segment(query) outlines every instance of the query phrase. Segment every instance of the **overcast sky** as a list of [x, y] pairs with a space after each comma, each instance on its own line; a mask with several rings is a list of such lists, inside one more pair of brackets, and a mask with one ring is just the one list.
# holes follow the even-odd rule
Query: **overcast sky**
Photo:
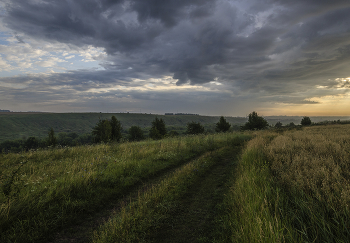
[[255, 111], [262, 115], [350, 115], [350, 0], [147, 0], [0, 0], [0, 108], [21, 111], [83, 112], [87, 111], [108, 112], [145, 112], [150, 113], [181, 112], [208, 115], [243, 116]]

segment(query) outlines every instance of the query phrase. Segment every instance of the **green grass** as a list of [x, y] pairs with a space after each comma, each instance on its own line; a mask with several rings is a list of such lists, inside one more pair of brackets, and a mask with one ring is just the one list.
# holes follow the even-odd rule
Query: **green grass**
[[[322, 168], [318, 162], [331, 152], [325, 153], [321, 148], [323, 144], [315, 143], [318, 149], [313, 149], [308, 131], [299, 132], [290, 130], [288, 136], [292, 137], [294, 142], [285, 143], [287, 135], [278, 135], [270, 132], [258, 133], [262, 136], [259, 136], [249, 142], [243, 154], [236, 173], [232, 177], [230, 190], [224, 201], [225, 215], [219, 219], [221, 224], [223, 234], [218, 242], [348, 242], [350, 235], [350, 224], [349, 209], [347, 205], [335, 204], [330, 200], [337, 201], [346, 200], [346, 190], [339, 196], [335, 190], [327, 191], [328, 195], [324, 198], [308, 190], [306, 183], [300, 183], [301, 179], [310, 182], [314, 191], [321, 189], [327, 189], [325, 183], [317, 183], [317, 169], [322, 170], [327, 182], [331, 184], [329, 172], [339, 177], [340, 173], [332, 173], [337, 170], [335, 165], [328, 171]], [[339, 136], [333, 136], [334, 131], [325, 138], [327, 142]], [[302, 170], [301, 157], [306, 170], [303, 175], [298, 170]], [[342, 188], [348, 188], [347, 180], [342, 180]], [[331, 132], [327, 130], [320, 130], [315, 137], [320, 138], [320, 132]], [[332, 158], [339, 158], [340, 154], [339, 150]], [[295, 150], [290, 150], [289, 146], [295, 146]], [[299, 163], [298, 167], [294, 167], [293, 163]], [[333, 183], [338, 183], [339, 180], [333, 179]], [[346, 161], [339, 160], [338, 165]], [[345, 133], [342, 126], [340, 132]], [[279, 163], [280, 167], [272, 164]], [[310, 156], [310, 159], [306, 159], [306, 155]], [[332, 144], [340, 149], [339, 145]], [[325, 148], [334, 148], [327, 145]], [[275, 143], [270, 147], [271, 141]], [[341, 146], [347, 146], [346, 142]], [[286, 162], [290, 158], [290, 162]]]
[[[191, 239], [191, 234], [184, 229], [176, 235], [172, 235], [173, 238], [169, 239], [170, 235], [164, 235], [158, 239], [149, 237], [157, 231], [163, 231], [164, 223], [167, 221], [177, 222], [173, 215], [181, 202], [181, 198], [186, 194], [193, 184], [199, 184], [202, 176], [208, 173], [217, 164], [224, 159], [222, 155], [227, 147], [205, 154], [197, 159], [192, 161], [161, 182], [150, 190], [140, 195], [136, 201], [122, 208], [120, 212], [112, 216], [110, 220], [99, 228], [94, 234], [92, 242], [96, 243], [111, 242], [180, 242], [178, 238], [188, 241]], [[187, 231], [199, 226], [195, 224], [199, 220], [194, 220], [193, 212], [186, 214], [186, 223], [182, 227], [188, 227]], [[191, 242], [203, 241], [205, 238], [198, 235]], [[200, 210], [200, 208], [192, 209], [193, 210]], [[198, 202], [196, 205], [199, 206]]]
[[295, 240], [290, 242], [298, 242], [297, 238], [293, 235], [294, 231], [289, 223], [280, 219], [280, 215], [279, 211], [286, 199], [278, 188], [274, 187], [273, 180], [266, 161], [263, 155], [257, 148], [247, 150], [243, 153], [239, 168], [231, 182], [232, 186], [225, 200], [226, 215], [221, 218], [222, 226], [224, 234], [221, 235], [221, 239], [217, 242], [285, 242], [286, 238]]
[[180, 137], [176, 138], [170, 138], [158, 141], [146, 141], [134, 143], [88, 146], [37, 151], [19, 154], [0, 154], [0, 163], [2, 180], [18, 167], [19, 163], [23, 161], [28, 161], [20, 170], [16, 179], [13, 184], [21, 189], [18, 195], [11, 199], [9, 211], [6, 197], [2, 194], [0, 198], [1, 205], [0, 214], [0, 242], [37, 242], [41, 239], [47, 239], [55, 232], [74, 223], [81, 215], [88, 215], [101, 208], [109, 201], [119, 197], [126, 193], [135, 185], [156, 175], [169, 168], [173, 168], [207, 152], [231, 144], [240, 143], [241, 139], [237, 134], [222, 134]]

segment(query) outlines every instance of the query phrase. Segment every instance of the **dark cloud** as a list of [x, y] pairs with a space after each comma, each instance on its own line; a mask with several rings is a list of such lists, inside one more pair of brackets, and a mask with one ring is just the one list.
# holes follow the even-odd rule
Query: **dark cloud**
[[[47, 41], [67, 43], [78, 46], [91, 45], [104, 48], [108, 55], [108, 62], [100, 64], [107, 70], [101, 71], [78, 71], [49, 76], [53, 86], [67, 82], [78, 90], [85, 91], [96, 85], [108, 87], [116, 84], [131, 85], [134, 78], [142, 79], [172, 76], [180, 86], [187, 83], [194, 85], [209, 83], [214, 80], [228, 84], [234, 94], [239, 92], [243, 94], [265, 92], [262, 97], [279, 96], [279, 102], [291, 102], [295, 93], [313, 89], [318, 85], [330, 86], [335, 78], [349, 76], [350, 28], [350, 4], [348, 0], [325, 1], [315, 0], [308, 1], [296, 0], [233, 1], [227, 0], [114, 0], [57, 1], [53, 0], [32, 1], [12, 0], [6, 6], [6, 13], [3, 20], [7, 27], [20, 34]], [[317, 93], [310, 92], [310, 96], [299, 97], [294, 103], [310, 103], [309, 98]], [[33, 78], [38, 83], [46, 82], [45, 77]], [[23, 82], [17, 76], [12, 82]], [[24, 40], [18, 36], [19, 41]]]

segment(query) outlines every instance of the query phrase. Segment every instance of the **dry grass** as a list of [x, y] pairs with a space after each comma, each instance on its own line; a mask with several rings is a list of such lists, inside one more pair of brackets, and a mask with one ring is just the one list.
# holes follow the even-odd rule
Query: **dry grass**
[[350, 198], [350, 125], [332, 125], [328, 126], [306, 127], [301, 130], [276, 131], [264, 131], [255, 133], [256, 137], [248, 143], [240, 162], [237, 177], [232, 179], [232, 187], [226, 198], [227, 216], [223, 221], [227, 227], [227, 232], [231, 232], [230, 237], [226, 236], [225, 240], [235, 242], [349, 242], [350, 236], [350, 212], [349, 208]]
[[346, 125], [332, 125], [334, 126], [310, 127], [306, 128], [302, 131], [288, 131], [272, 140], [270, 144], [264, 148], [269, 161], [271, 162], [271, 169], [281, 185], [287, 189], [301, 191], [337, 209], [349, 207], [350, 199], [350, 126]]

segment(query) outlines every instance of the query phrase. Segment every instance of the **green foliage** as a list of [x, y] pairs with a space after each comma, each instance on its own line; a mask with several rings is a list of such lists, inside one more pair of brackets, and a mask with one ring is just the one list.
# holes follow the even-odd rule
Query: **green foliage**
[[120, 121], [117, 120], [115, 116], [112, 116], [110, 121], [111, 129], [111, 140], [119, 142], [122, 137], [122, 136], [121, 132], [122, 128]]
[[33, 149], [37, 149], [39, 147], [39, 143], [40, 141], [35, 137], [29, 137], [26, 141], [24, 145], [27, 151], [28, 150]]
[[165, 121], [164, 123], [163, 119], [158, 119], [158, 117], [157, 116], [153, 122], [152, 120], [152, 126], [149, 134], [150, 138], [155, 139], [160, 139], [164, 137], [167, 133], [165, 125]]
[[313, 124], [312, 123], [310, 118], [306, 116], [305, 115], [301, 121], [301, 125], [306, 126]]
[[220, 122], [216, 123], [216, 127], [215, 131], [218, 132], [227, 132], [230, 128], [231, 126], [226, 120], [223, 116], [221, 116], [219, 121]]
[[164, 136], [162, 136], [156, 127], [152, 127], [150, 130], [149, 135], [149, 137], [155, 140], [163, 139], [161, 138]]
[[189, 134], [194, 134], [192, 135], [204, 133], [204, 129], [205, 130], [203, 126], [198, 122], [199, 123], [193, 122], [187, 124], [187, 129], [186, 133]]
[[282, 123], [279, 121], [275, 124], [275, 128], [281, 128], [282, 127]]
[[108, 119], [103, 119], [105, 120], [99, 120], [99, 121], [93, 129], [92, 133], [94, 137], [94, 141], [97, 143], [102, 142], [109, 142], [111, 139], [112, 128], [110, 123]]
[[249, 114], [248, 121], [243, 127], [242, 125], [242, 130], [260, 130], [264, 129], [269, 126], [268, 122], [263, 118], [264, 117], [258, 116], [257, 112], [253, 111], [253, 112]]
[[139, 141], [144, 139], [144, 135], [142, 129], [138, 126], [131, 126], [128, 131], [129, 135], [129, 140], [132, 141]]
[[120, 141], [121, 137], [122, 137], [121, 132], [122, 127], [120, 122], [117, 120], [115, 116], [111, 116], [111, 120], [106, 119], [102, 120], [100, 119], [99, 121], [93, 129], [92, 133], [94, 137], [94, 141], [98, 143], [99, 142], [105, 142], [116, 141]]
[[56, 146], [57, 142], [53, 128], [51, 127], [48, 133], [48, 137], [47, 144], [49, 146], [54, 146], [52, 147]]

